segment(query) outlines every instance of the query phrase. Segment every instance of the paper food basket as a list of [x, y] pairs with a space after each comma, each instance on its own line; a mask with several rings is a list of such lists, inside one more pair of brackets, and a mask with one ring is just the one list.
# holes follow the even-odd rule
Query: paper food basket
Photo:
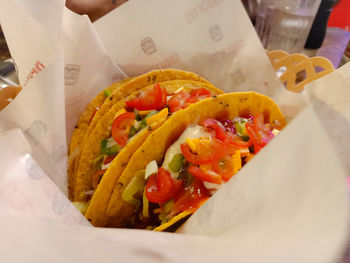
[[[350, 174], [350, 103], [350, 68], [349, 64], [317, 80], [310, 82], [300, 94], [285, 89], [276, 74], [240, 2], [229, 0], [171, 0], [130, 1], [99, 20], [92, 25], [86, 16], [77, 15], [64, 8], [64, 0], [1, 0], [0, 5], [0, 21], [19, 74], [22, 90], [13, 102], [0, 112], [0, 163], [2, 170], [0, 178], [1, 250], [3, 261], [12, 262], [180, 262], [340, 262], [345, 251], [349, 234], [349, 208], [346, 176]], [[67, 147], [76, 121], [87, 103], [101, 90], [117, 80], [138, 75], [157, 68], [177, 68], [195, 72], [226, 92], [253, 90], [269, 96], [279, 105], [288, 121], [287, 127], [263, 150], [190, 218], [179, 233], [158, 233], [142, 230], [93, 228], [67, 199], [66, 170], [67, 166]]]

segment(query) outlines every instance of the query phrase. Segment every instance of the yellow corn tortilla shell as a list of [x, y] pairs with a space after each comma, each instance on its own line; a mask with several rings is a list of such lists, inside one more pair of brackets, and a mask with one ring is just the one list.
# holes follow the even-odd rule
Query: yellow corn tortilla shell
[[90, 120], [97, 107], [99, 107], [104, 102], [106, 98], [105, 93], [108, 90], [113, 93], [116, 90], [124, 83], [131, 79], [125, 79], [120, 81], [113, 84], [101, 92], [92, 100], [90, 102], [86, 107], [83, 112], [80, 116], [77, 122], [71, 138], [69, 149], [68, 170], [68, 188], [69, 198], [73, 200], [73, 191], [75, 182], [74, 181], [75, 177], [73, 176], [76, 164], [78, 160], [78, 157], [80, 153], [80, 150], [84, 136], [88, 128]]
[[[92, 198], [86, 214], [86, 216], [94, 226], [105, 226], [107, 222], [106, 211], [109, 199], [116, 183], [120, 175], [133, 154], [142, 144], [151, 132], [141, 134], [138, 133], [132, 141], [119, 153], [105, 173]], [[78, 174], [77, 172], [76, 196], [82, 195], [82, 194], [91, 189], [92, 183], [89, 175], [92, 168], [91, 164], [95, 158], [99, 156], [100, 150], [99, 140], [106, 139], [102, 136], [108, 137], [110, 133], [106, 124], [113, 122], [115, 114], [123, 107], [125, 107], [125, 102], [121, 102], [112, 107], [112, 108], [108, 113], [103, 116], [98, 126], [89, 137], [94, 139], [86, 143], [87, 147], [83, 151], [81, 158], [85, 163], [79, 163]], [[205, 88], [209, 90], [214, 94], [222, 94], [223, 92], [210, 84], [194, 81], [180, 80], [161, 82], [160, 86], [166, 89], [168, 93], [172, 93], [181, 88], [185, 90], [192, 90], [200, 88]], [[127, 100], [137, 97], [143, 91], [153, 88], [153, 84], [129, 96]], [[162, 124], [158, 122], [155, 127], [151, 126], [153, 131]], [[82, 199], [85, 200], [86, 196], [82, 196]], [[85, 156], [89, 156], [89, 158], [85, 158]], [[103, 128], [105, 132], [101, 131]]]
[[[173, 80], [191, 80], [200, 82], [209, 83], [209, 82], [194, 73], [180, 70], [170, 69], [163, 70], [155, 70], [140, 76], [134, 78], [120, 86], [117, 90], [114, 91], [110, 97], [105, 100], [103, 104], [97, 112], [88, 127], [84, 135], [80, 148], [84, 148], [87, 141], [90, 140], [90, 136], [93, 131], [102, 117], [109, 112], [109, 111], [116, 103], [135, 92], [149, 85], [161, 82]], [[80, 161], [82, 149], [74, 152], [75, 165], [74, 165], [69, 173], [69, 177], [72, 182], [70, 187], [72, 194], [70, 195], [72, 200], [76, 200], [76, 197], [74, 196], [75, 188], [75, 181], [76, 175], [78, 171], [78, 164]]]
[[154, 231], [158, 231], [160, 232], [165, 231], [172, 226], [181, 220], [191, 215], [192, 213], [193, 212], [186, 211], [184, 212], [183, 212], [170, 219], [169, 221], [159, 226], [152, 230]]
[[175, 80], [191, 80], [201, 82], [210, 83], [201, 77], [194, 73], [180, 70], [172, 69], [166, 69], [162, 70], [155, 70], [134, 78], [123, 85], [110, 96], [109, 100], [104, 103], [96, 114], [90, 125], [87, 133], [87, 137], [95, 127], [102, 116], [104, 115], [112, 108], [116, 101], [123, 99], [129, 95], [149, 85], [166, 81]]
[[215, 97], [209, 98], [192, 105], [169, 118], [162, 126], [151, 134], [144, 143], [134, 154], [127, 165], [116, 184], [109, 202], [107, 210], [107, 214], [109, 218], [107, 226], [118, 227], [123, 227], [129, 224], [135, 210], [131, 205], [122, 199], [122, 194], [131, 179], [137, 171], [145, 169], [148, 163], [155, 159], [159, 165], [162, 161], [167, 149], [183, 132], [188, 125], [195, 124], [208, 118], [226, 118], [233, 119], [241, 114], [248, 113], [254, 115], [263, 113], [266, 121], [278, 129], [282, 129], [285, 125], [285, 120], [278, 106], [269, 98], [263, 95], [253, 92], [239, 92], [234, 93], [219, 95]]

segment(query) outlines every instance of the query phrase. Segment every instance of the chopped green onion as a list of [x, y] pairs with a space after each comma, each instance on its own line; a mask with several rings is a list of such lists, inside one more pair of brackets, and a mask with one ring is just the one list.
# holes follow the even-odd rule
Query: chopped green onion
[[105, 89], [107, 90], [104, 90], [104, 94], [106, 97], [110, 97], [110, 96], [112, 93], [113, 92], [109, 89]]
[[168, 222], [168, 220], [167, 216], [163, 214], [159, 214], [158, 217], [161, 222], [160, 226], [161, 225], [164, 224]]
[[143, 207], [142, 214], [143, 218], [149, 218], [149, 200], [147, 198], [145, 193], [146, 189], [146, 187], [143, 192]]
[[129, 133], [129, 138], [133, 137], [137, 132], [137, 129], [133, 126], [131, 126]]
[[135, 115], [135, 120], [137, 121], [141, 121], [142, 119], [141, 115], [137, 112]]
[[158, 111], [152, 111], [146, 115], [142, 120], [140, 124], [140, 130], [146, 127], [147, 125], [147, 121], [146, 123], [147, 118], [148, 118], [158, 113]]
[[164, 213], [167, 214], [169, 213], [174, 204], [174, 202], [172, 198], [170, 201], [169, 199], [169, 201], [165, 203], [164, 208]]
[[98, 157], [94, 159], [93, 163], [94, 167], [98, 168], [100, 169], [102, 165], [104, 157], [104, 155], [102, 155], [98, 156]]
[[169, 169], [173, 172], [175, 173], [180, 171], [183, 165], [184, 157], [182, 154], [178, 154], [174, 155], [174, 156], [171, 161], [168, 165]]
[[183, 179], [186, 186], [187, 186], [191, 185], [192, 182], [194, 177], [193, 176], [190, 172], [189, 173], [187, 169], [185, 172], [180, 175], [180, 179]]
[[119, 145], [114, 141], [113, 136], [112, 138], [106, 139], [101, 141], [101, 144], [100, 149], [102, 154], [110, 155], [114, 155], [118, 153], [121, 149]]
[[139, 200], [135, 198], [134, 197], [135, 194], [142, 191], [144, 188], [145, 183], [144, 174], [144, 170], [143, 170], [136, 172], [136, 173], [127, 186], [122, 194], [122, 196], [123, 200], [138, 208], [141, 204], [140, 200]]

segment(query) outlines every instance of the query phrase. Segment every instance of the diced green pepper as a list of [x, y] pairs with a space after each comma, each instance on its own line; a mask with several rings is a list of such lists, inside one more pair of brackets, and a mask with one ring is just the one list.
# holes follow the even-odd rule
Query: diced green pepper
[[141, 121], [142, 119], [141, 115], [138, 113], [135, 115], [135, 120], [137, 121]]
[[183, 179], [186, 186], [192, 185], [191, 184], [193, 180], [193, 176], [190, 172], [189, 173], [187, 169], [184, 173], [181, 173], [180, 178], [181, 179]]
[[246, 142], [249, 141], [250, 137], [247, 135], [243, 135], [239, 137], [241, 138], [241, 139]]
[[247, 135], [247, 134], [246, 130], [245, 125], [248, 121], [244, 119], [240, 119], [240, 120], [234, 122], [235, 126], [235, 128], [237, 132], [238, 135], [241, 136]]
[[133, 137], [137, 132], [137, 129], [133, 126], [131, 126], [129, 133], [129, 138]]
[[104, 90], [104, 94], [106, 97], [110, 97], [110, 96], [112, 93], [113, 92], [109, 89], [105, 89], [107, 90]]
[[102, 154], [110, 155], [114, 155], [118, 153], [121, 149], [119, 145], [115, 142], [113, 138], [109, 138], [111, 139], [106, 139], [101, 141], [101, 145], [100, 149]]
[[141, 130], [147, 126], [146, 121], [145, 119], [141, 121], [140, 124], [140, 130]]
[[103, 162], [104, 156], [105, 155], [102, 155], [98, 156], [98, 157], [94, 159], [93, 163], [94, 167], [98, 168], [100, 169]]
[[168, 219], [166, 215], [164, 214], [159, 214], [158, 217], [161, 222], [161, 224], [160, 225], [164, 224], [169, 221], [168, 220]]
[[142, 214], [143, 218], [149, 218], [149, 201], [146, 196], [145, 191], [145, 190], [144, 188], [143, 195], [143, 207]]
[[175, 173], [180, 171], [183, 165], [184, 157], [182, 154], [178, 154], [174, 155], [174, 156], [171, 161], [168, 165], [169, 169], [173, 172]]
[[122, 194], [122, 196], [123, 200], [138, 208], [141, 204], [140, 200], [134, 198], [134, 195], [139, 192], [143, 191], [145, 183], [144, 172], [146, 171], [142, 170], [137, 172], [136, 173], [134, 177], [133, 177], [127, 186]]
[[164, 213], [167, 214], [168, 214], [173, 206], [174, 202], [172, 198], [171, 200], [170, 200], [164, 204]]

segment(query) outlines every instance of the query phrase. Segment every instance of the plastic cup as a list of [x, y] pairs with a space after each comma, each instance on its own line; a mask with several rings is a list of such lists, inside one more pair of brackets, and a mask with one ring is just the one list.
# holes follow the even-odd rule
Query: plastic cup
[[258, 8], [256, 23], [256, 30], [261, 40], [264, 47], [269, 50], [282, 50], [288, 53], [299, 53], [302, 51], [305, 44], [314, 19], [320, 4], [321, 0], [262, 0]]

